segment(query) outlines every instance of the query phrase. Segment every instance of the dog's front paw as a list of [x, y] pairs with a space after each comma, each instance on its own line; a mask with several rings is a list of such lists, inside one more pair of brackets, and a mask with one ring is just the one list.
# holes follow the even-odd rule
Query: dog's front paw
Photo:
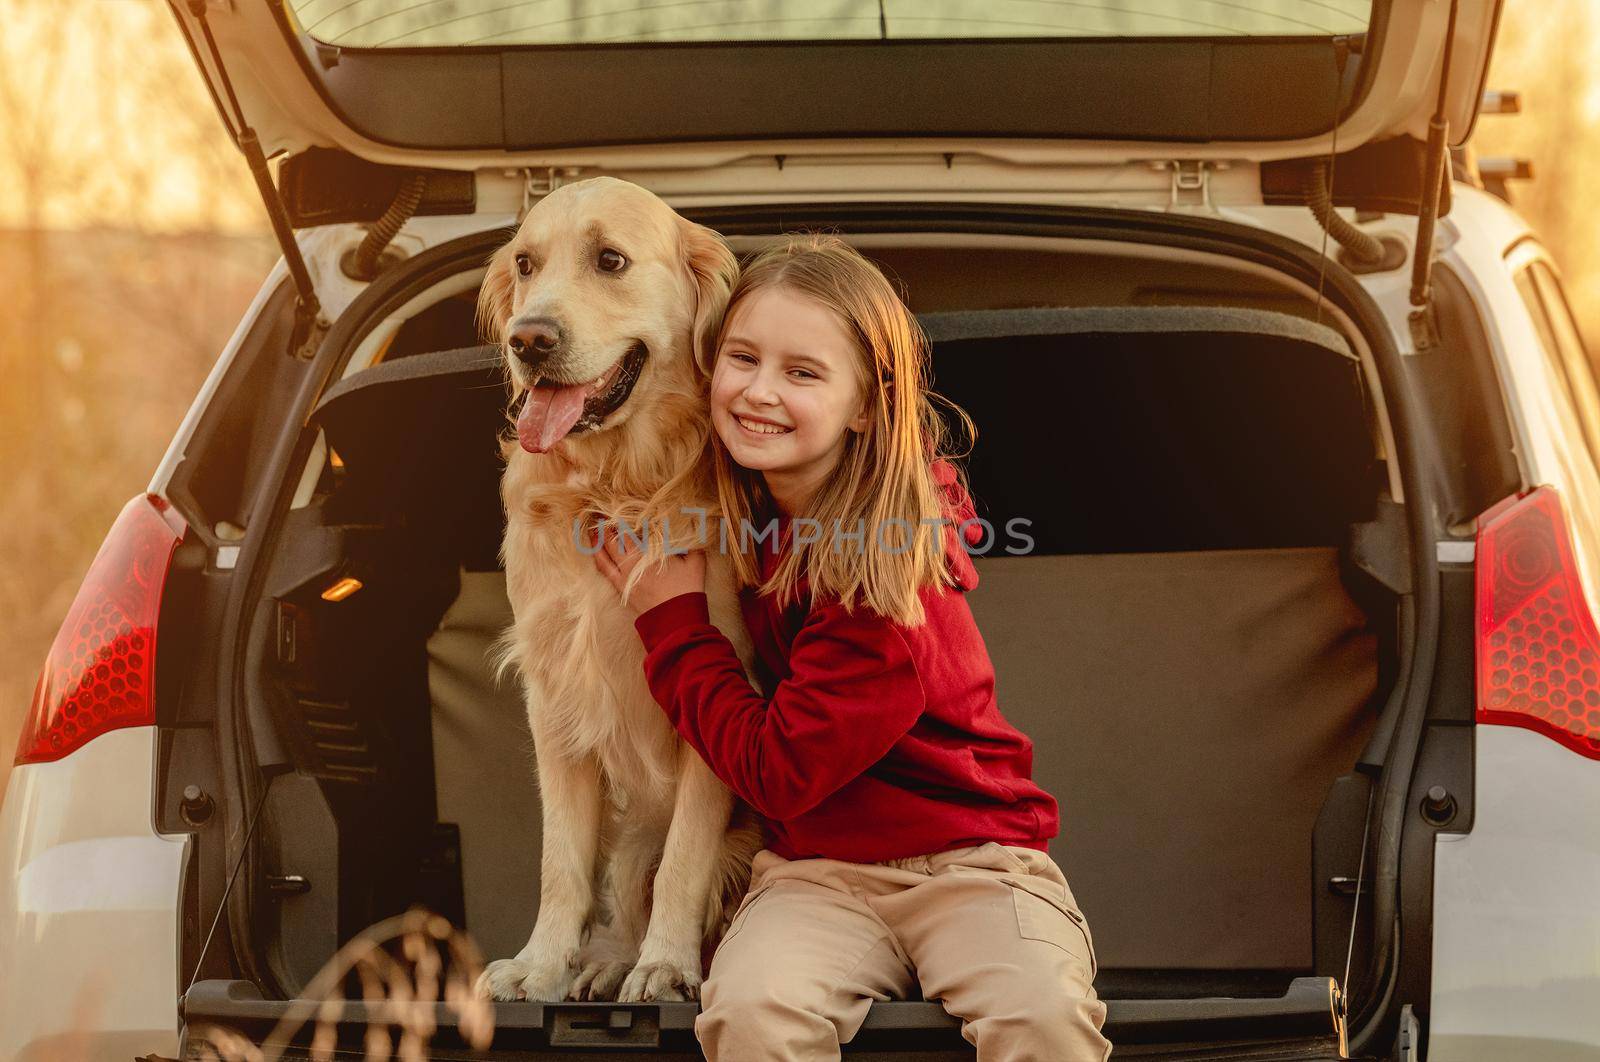
[[690, 1001], [699, 999], [701, 975], [697, 964], [689, 966], [668, 961], [641, 962], [633, 968], [622, 985], [617, 997], [620, 1002]]
[[564, 964], [559, 968], [549, 968], [519, 959], [504, 959], [490, 962], [476, 982], [475, 991], [479, 996], [499, 1001], [529, 1000], [553, 1002], [565, 1000], [572, 985], [573, 973], [570, 967]]
[[630, 961], [614, 960], [591, 960], [579, 973], [570, 992], [569, 998], [576, 1001], [612, 1001], [617, 999], [618, 990], [634, 966]]

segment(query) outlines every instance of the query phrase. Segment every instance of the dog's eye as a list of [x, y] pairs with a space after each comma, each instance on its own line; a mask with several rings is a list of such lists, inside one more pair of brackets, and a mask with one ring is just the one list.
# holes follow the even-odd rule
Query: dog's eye
[[606, 248], [600, 251], [597, 260], [598, 267], [602, 272], [616, 273], [625, 268], [628, 263], [626, 257], [616, 250], [610, 248]]
[[526, 254], [519, 254], [515, 256], [515, 263], [519, 275], [523, 277], [531, 276], [533, 269], [532, 259]]

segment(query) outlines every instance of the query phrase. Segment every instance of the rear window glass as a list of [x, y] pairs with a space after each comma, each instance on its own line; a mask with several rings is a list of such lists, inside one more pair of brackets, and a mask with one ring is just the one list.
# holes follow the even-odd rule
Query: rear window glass
[[[1543, 394], [1550, 400], [1542, 418], [1557, 465], [1547, 473], [1563, 491], [1571, 507], [1585, 585], [1593, 602], [1600, 577], [1600, 542], [1594, 531], [1600, 528], [1600, 417], [1600, 392], [1574, 328], [1566, 318], [1566, 303], [1554, 274], [1545, 263], [1537, 261], [1515, 275], [1516, 286], [1529, 311], [1543, 352], [1550, 386]], [[1532, 398], [1536, 403], [1543, 397], [1537, 388]]]
[[1559, 374], [1583, 427], [1584, 437], [1592, 455], [1600, 464], [1600, 393], [1589, 358], [1572, 318], [1556, 275], [1544, 261], [1536, 261], [1516, 275], [1515, 282], [1533, 320], [1544, 350]]
[[1364, 33], [1371, 18], [1371, 0], [967, 0], [609, 0], [283, 0], [294, 22], [321, 42], [354, 48], [716, 42], [824, 41], [868, 39], [923, 40], [1029, 38], [1260, 37], [1314, 37]]

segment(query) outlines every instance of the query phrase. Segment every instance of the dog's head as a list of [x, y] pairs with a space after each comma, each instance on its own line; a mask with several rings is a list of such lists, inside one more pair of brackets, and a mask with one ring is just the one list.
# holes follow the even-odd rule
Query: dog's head
[[658, 395], [693, 392], [696, 373], [709, 363], [709, 350], [738, 269], [734, 256], [716, 232], [683, 219], [651, 192], [625, 181], [602, 177], [560, 187], [534, 205], [509, 243], [492, 257], [479, 295], [478, 312], [482, 332], [503, 347], [512, 380], [519, 442], [528, 452], [543, 453], [570, 435], [615, 430]]

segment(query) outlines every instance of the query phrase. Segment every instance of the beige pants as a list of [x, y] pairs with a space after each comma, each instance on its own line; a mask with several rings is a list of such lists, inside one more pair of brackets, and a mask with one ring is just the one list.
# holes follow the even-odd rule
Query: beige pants
[[1112, 1047], [1100, 1032], [1106, 1009], [1091, 986], [1096, 970], [1092, 938], [1059, 867], [1042, 851], [992, 844], [872, 865], [821, 859], [788, 861], [768, 850], [755, 858], [751, 886], [712, 962], [695, 1031], [710, 1062], [836, 1059], [861, 1026], [873, 1000], [907, 999], [920, 984], [922, 994], [962, 1020], [962, 1032], [983, 1062], [1029, 1059], [1044, 1062], [1104, 1062]]

